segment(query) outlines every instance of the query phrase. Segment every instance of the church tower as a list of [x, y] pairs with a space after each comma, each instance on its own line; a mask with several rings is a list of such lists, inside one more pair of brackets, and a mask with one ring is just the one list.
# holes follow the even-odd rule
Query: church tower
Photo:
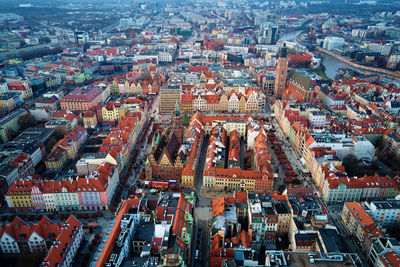
[[287, 78], [288, 66], [288, 62], [289, 60], [287, 56], [287, 48], [285, 43], [284, 43], [282, 48], [281, 49], [280, 55], [278, 61], [276, 69], [275, 85], [274, 92], [274, 98], [281, 98], [282, 94], [282, 93], [285, 89]]
[[146, 179], [147, 181], [152, 180], [152, 168], [151, 163], [148, 157], [145, 164], [145, 173]]
[[178, 102], [176, 101], [175, 109], [174, 110], [172, 120], [173, 124], [173, 128], [175, 135], [181, 144], [183, 141], [183, 133], [182, 120], [182, 116], [180, 111]]
[[173, 119], [172, 117], [173, 124], [173, 128], [177, 129], [182, 127], [182, 118], [181, 113], [180, 111], [178, 102], [176, 100], [175, 108], [173, 114]]

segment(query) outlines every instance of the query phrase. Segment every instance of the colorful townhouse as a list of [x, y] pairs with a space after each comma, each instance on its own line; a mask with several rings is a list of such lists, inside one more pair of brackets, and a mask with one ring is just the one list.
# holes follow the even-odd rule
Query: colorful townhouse
[[39, 178], [33, 179], [17, 180], [11, 185], [6, 195], [6, 200], [8, 205], [11, 210], [22, 211], [65, 211], [88, 210], [107, 210], [116, 188], [119, 183], [119, 175], [118, 168], [114, 165], [107, 162], [102, 162], [98, 167], [96, 171], [91, 173], [85, 177], [77, 177], [76, 179], [62, 180], [46, 180], [44, 181]]
[[326, 203], [331, 204], [343, 203], [350, 201], [357, 202], [366, 199], [382, 200], [388, 198], [393, 198], [398, 194], [400, 186], [399, 183], [398, 178], [382, 177], [377, 175], [373, 176], [355, 177], [349, 177], [343, 173], [336, 173], [326, 170], [326, 177], [323, 183], [322, 198]]
[[133, 147], [142, 128], [145, 120], [139, 112], [134, 112], [136, 113], [131, 113], [121, 119], [116, 127], [112, 128], [110, 133], [104, 138], [99, 150], [100, 153], [106, 153], [110, 154], [113, 158], [117, 160], [118, 164], [119, 171], [121, 171], [127, 163], [129, 159], [132, 152]]

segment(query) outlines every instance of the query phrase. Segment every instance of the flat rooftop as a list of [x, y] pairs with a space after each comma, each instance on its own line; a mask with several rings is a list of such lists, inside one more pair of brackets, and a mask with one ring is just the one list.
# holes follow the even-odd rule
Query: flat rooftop
[[310, 263], [310, 258], [319, 259], [321, 258], [319, 253], [291, 253], [285, 252], [286, 259], [288, 259], [288, 255], [290, 255], [288, 260], [287, 261], [287, 265], [290, 266], [314, 267], [316, 266], [321, 267], [331, 267], [360, 266], [362, 265], [357, 265], [352, 261], [356, 259], [355, 258], [347, 254], [333, 253], [329, 254], [332, 255], [342, 255], [343, 257], [343, 261], [319, 261], [315, 260], [314, 263]]

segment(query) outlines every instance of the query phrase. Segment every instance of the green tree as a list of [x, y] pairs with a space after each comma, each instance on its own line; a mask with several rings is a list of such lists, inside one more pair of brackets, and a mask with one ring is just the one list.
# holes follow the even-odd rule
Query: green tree
[[185, 109], [184, 111], [182, 121], [182, 125], [187, 126], [189, 125], [189, 118], [187, 113]]
[[54, 137], [52, 137], [48, 143], [46, 149], [47, 153], [50, 153], [52, 150], [54, 146], [57, 142], [57, 139]]
[[34, 127], [36, 122], [33, 116], [29, 113], [23, 115], [18, 118], [18, 122], [19, 126], [22, 131], [25, 130], [30, 127]]
[[13, 129], [10, 127], [8, 127], [5, 129], [7, 138], [9, 141], [13, 139], [17, 136], [17, 132]]

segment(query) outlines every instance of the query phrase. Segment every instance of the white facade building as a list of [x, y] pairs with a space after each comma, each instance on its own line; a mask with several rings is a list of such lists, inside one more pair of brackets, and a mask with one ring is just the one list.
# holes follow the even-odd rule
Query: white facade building
[[399, 223], [400, 217], [400, 200], [396, 200], [392, 199], [393, 200], [379, 201], [373, 201], [369, 204], [370, 214], [376, 223], [383, 227], [390, 227], [398, 223]]
[[0, 85], [0, 93], [4, 93], [8, 92], [8, 87], [6, 82], [1, 82]]
[[170, 53], [166, 52], [159, 52], [158, 55], [158, 62], [163, 63], [171, 63], [172, 61], [172, 55]]
[[331, 51], [335, 49], [342, 49], [345, 45], [345, 41], [343, 38], [339, 37], [329, 36], [324, 39], [323, 46], [324, 49]]

